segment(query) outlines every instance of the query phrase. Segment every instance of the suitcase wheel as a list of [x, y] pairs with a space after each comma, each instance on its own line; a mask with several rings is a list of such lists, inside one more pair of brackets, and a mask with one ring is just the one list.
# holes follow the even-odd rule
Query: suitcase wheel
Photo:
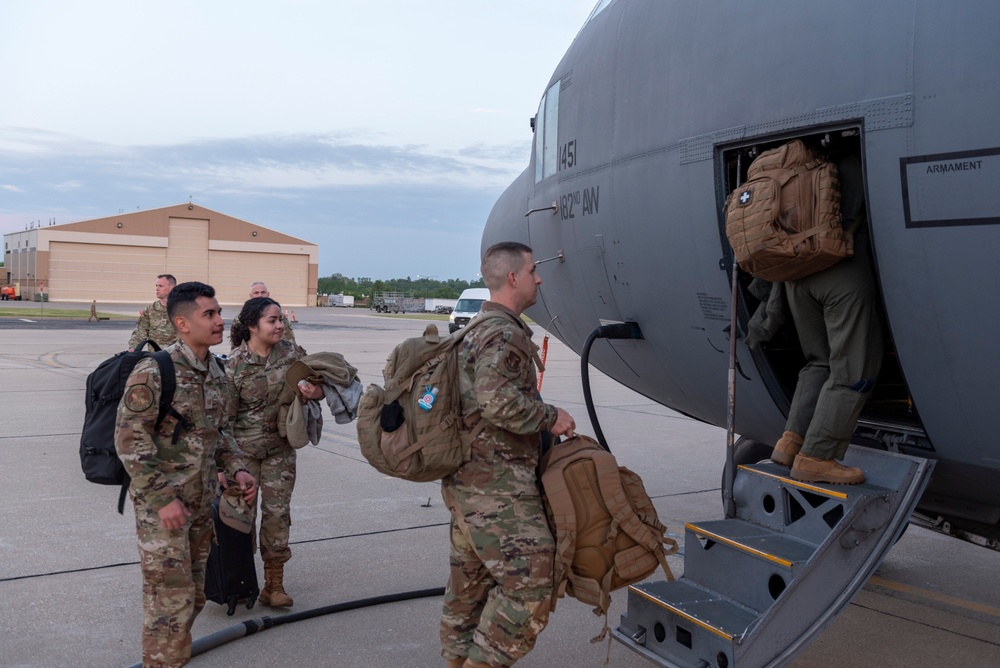
[[233, 596], [228, 601], [228, 606], [227, 615], [231, 616], [234, 615], [237, 605], [238, 601], [237, 597]]
[[252, 594], [247, 600], [245, 606], [248, 610], [253, 608], [258, 598], [257, 594]]

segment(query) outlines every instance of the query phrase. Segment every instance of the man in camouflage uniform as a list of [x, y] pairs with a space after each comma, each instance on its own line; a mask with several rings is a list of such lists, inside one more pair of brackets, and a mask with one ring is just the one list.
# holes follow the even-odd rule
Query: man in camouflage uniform
[[208, 349], [222, 340], [224, 325], [213, 288], [201, 283], [184, 283], [173, 289], [166, 304], [180, 341], [166, 348], [175, 367], [176, 385], [172, 406], [187, 423], [173, 443], [177, 417], [168, 414], [159, 428], [155, 427], [162, 384], [158, 365], [151, 358], [139, 361], [129, 378], [118, 410], [114, 446], [131, 479], [129, 490], [134, 505], [143, 584], [144, 615], [142, 641], [143, 665], [170, 668], [185, 665], [191, 657], [191, 626], [206, 602], [204, 591], [205, 567], [214, 533], [211, 504], [216, 493], [216, 466], [222, 466], [240, 486], [248, 503], [256, 500], [256, 482], [234, 452], [234, 439], [222, 430], [228, 426], [229, 395], [224, 373]]
[[552, 596], [555, 543], [548, 525], [536, 473], [541, 447], [540, 432], [571, 436], [576, 423], [565, 410], [543, 403], [536, 390], [537, 347], [531, 340], [532, 332], [520, 318], [521, 311], [536, 302], [538, 278], [530, 248], [520, 243], [504, 242], [489, 248], [482, 264], [482, 274], [492, 297], [481, 309], [493, 313], [465, 336], [459, 356], [462, 417], [479, 412], [486, 425], [472, 443], [470, 461], [442, 482], [442, 494], [451, 514], [450, 574], [441, 619], [442, 653], [449, 668], [499, 668], [509, 666], [530, 651], [548, 619]]
[[[251, 285], [249, 296], [250, 300], [257, 297], [270, 297], [269, 291], [263, 282], [257, 281]], [[284, 333], [282, 338], [295, 344], [295, 337], [290, 322], [283, 312], [280, 317], [281, 321], [284, 326]], [[240, 322], [238, 314], [230, 325]]]
[[133, 351], [144, 339], [151, 339], [162, 349], [174, 343], [177, 339], [177, 332], [175, 328], [167, 314], [167, 300], [170, 292], [176, 284], [176, 278], [170, 274], [162, 274], [157, 277], [155, 285], [156, 300], [141, 312], [128, 343], [128, 350]]

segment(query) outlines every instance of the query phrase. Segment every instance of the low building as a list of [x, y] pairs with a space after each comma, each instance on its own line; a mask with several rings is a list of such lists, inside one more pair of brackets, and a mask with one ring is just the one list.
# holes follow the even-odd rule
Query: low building
[[180, 282], [196, 280], [214, 285], [221, 304], [241, 305], [247, 298], [252, 281], [264, 280], [273, 297], [284, 306], [315, 305], [318, 276], [318, 245], [190, 203], [72, 223], [40, 227], [4, 235], [4, 265], [0, 270], [0, 282], [19, 283], [25, 299], [32, 300], [43, 291], [51, 301], [114, 303], [149, 303], [154, 297], [154, 284], [158, 274], [171, 273]]

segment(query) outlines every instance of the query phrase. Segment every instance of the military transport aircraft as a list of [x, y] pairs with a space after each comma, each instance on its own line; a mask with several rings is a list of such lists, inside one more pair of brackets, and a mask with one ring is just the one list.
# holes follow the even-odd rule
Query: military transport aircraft
[[[765, 461], [784, 424], [802, 357], [791, 322], [768, 343], [751, 350], [741, 340], [758, 302], [746, 289], [750, 276], [738, 275], [735, 418], [737, 469], [724, 521], [688, 523], [684, 578], [633, 586], [616, 638], [660, 666], [780, 666], [826, 626], [869, 576], [910, 519], [997, 550], [1000, 533], [1000, 447], [996, 439], [1000, 279], [994, 264], [1000, 245], [1000, 44], [1000, 4], [984, 1], [868, 0], [743, 2], [662, 0], [600, 0], [556, 69], [531, 121], [535, 141], [528, 166], [497, 201], [483, 234], [483, 248], [505, 239], [532, 245], [543, 284], [530, 316], [604, 373], [670, 408], [717, 426], [727, 423], [732, 254], [724, 232], [724, 203], [756, 154], [797, 137], [833, 160], [853, 156], [862, 166], [871, 261], [877, 273], [886, 327], [886, 352], [879, 383], [858, 424], [847, 461], [865, 469], [868, 481], [859, 487], [806, 485], [787, 478], [788, 470]], [[630, 323], [615, 330], [597, 330], [608, 323]]]

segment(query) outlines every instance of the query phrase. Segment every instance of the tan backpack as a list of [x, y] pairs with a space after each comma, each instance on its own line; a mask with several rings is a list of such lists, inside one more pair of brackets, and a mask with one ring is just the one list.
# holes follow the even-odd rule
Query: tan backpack
[[385, 388], [372, 383], [359, 401], [357, 423], [358, 440], [361, 452], [371, 465], [384, 474], [417, 482], [438, 480], [457, 471], [468, 460], [472, 441], [485, 424], [478, 415], [462, 420], [457, 355], [460, 341], [476, 325], [486, 319], [487, 313], [481, 313], [464, 328], [450, 336], [441, 337], [435, 324], [428, 324], [422, 336], [410, 338], [397, 345], [388, 358], [383, 372]]
[[726, 233], [739, 266], [750, 274], [771, 282], [796, 280], [830, 267], [842, 259], [853, 255], [853, 230], [845, 232], [840, 209], [840, 187], [836, 165], [816, 158], [800, 140], [793, 140], [777, 148], [761, 153], [750, 165], [746, 182], [731, 193], [726, 202]]
[[639, 476], [625, 467], [619, 467], [614, 456], [589, 436], [578, 435], [551, 448], [540, 461], [541, 479], [546, 508], [556, 539], [555, 587], [554, 598], [568, 594], [580, 601], [595, 606], [594, 613], [607, 615], [611, 600], [610, 592], [645, 579], [661, 566], [669, 582], [674, 580], [665, 557], [677, 551], [677, 542], [666, 536], [666, 526], [661, 523]]

